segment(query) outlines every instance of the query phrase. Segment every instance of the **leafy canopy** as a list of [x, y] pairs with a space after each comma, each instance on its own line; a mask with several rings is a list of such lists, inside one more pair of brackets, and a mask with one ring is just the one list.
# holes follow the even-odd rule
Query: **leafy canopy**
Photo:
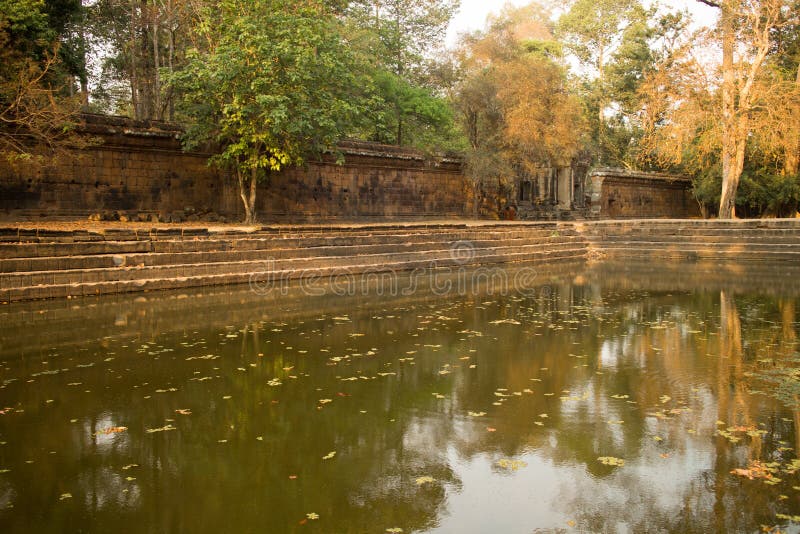
[[210, 142], [220, 147], [216, 162], [244, 174], [280, 169], [287, 165], [300, 164], [310, 154], [334, 146], [356, 109], [347, 92], [351, 82], [350, 56], [339, 31], [338, 19], [332, 16], [328, 3], [316, 0], [288, 3], [278, 0], [222, 0], [214, 9], [206, 8], [201, 13], [198, 29], [200, 47], [189, 50], [187, 66], [173, 77], [172, 83], [182, 94], [182, 111], [195, 119], [187, 133], [185, 142], [189, 147]]

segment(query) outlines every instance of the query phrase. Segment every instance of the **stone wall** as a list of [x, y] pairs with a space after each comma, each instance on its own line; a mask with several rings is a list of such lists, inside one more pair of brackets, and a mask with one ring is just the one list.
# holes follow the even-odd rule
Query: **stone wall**
[[[231, 221], [241, 218], [243, 209], [233, 180], [207, 165], [208, 153], [184, 153], [179, 142], [180, 130], [169, 124], [153, 122], [135, 122], [128, 119], [87, 115], [82, 130], [98, 142], [89, 147], [41, 165], [19, 164], [12, 168], [6, 164], [0, 165], [0, 215], [7, 218], [32, 217], [84, 217], [94, 213], [117, 211], [134, 216], [152, 213], [167, 217], [176, 212], [223, 215]], [[461, 170], [461, 161], [456, 158], [429, 158], [418, 152], [368, 143], [348, 142], [340, 145], [345, 164], [338, 165], [333, 155], [327, 155], [320, 160], [275, 174], [259, 186], [257, 207], [260, 220], [269, 222], [328, 220], [332, 219], [465, 217], [473, 213], [471, 189]]]
[[590, 173], [589, 178], [590, 212], [593, 217], [603, 219], [628, 218], [687, 218], [700, 216], [699, 207], [691, 192], [691, 180], [687, 177], [667, 174], [638, 172], [616, 169], [599, 169]]

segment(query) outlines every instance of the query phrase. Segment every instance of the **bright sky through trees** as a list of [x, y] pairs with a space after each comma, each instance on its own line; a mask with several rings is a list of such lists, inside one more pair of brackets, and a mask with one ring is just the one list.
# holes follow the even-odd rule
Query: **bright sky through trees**
[[[494, 0], [462, 0], [460, 9], [452, 21], [448, 30], [446, 42], [448, 46], [453, 46], [457, 40], [458, 34], [484, 28], [486, 17], [491, 13], [497, 13], [506, 2]], [[662, 0], [662, 5], [669, 8], [678, 9], [688, 8], [698, 25], [705, 26], [713, 25], [717, 15], [716, 10], [701, 4], [695, 0]], [[530, 3], [530, 0], [509, 0], [510, 3], [516, 6], [520, 6]]]

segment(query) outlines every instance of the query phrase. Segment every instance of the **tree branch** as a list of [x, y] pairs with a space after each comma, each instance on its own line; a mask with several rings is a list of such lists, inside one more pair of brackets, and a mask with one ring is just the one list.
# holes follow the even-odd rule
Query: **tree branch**
[[711, 7], [720, 8], [722, 7], [721, 2], [720, 2], [713, 0], [696, 0], [696, 1], [709, 6]]

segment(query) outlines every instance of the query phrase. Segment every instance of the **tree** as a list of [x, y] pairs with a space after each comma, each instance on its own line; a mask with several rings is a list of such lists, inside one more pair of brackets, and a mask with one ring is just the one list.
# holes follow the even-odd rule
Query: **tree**
[[216, 5], [207, 7], [200, 12], [196, 41], [201, 47], [187, 51], [187, 65], [171, 77], [171, 84], [181, 94], [181, 108], [193, 121], [185, 137], [186, 147], [212, 142], [220, 152], [212, 158], [213, 162], [231, 171], [236, 177], [245, 212], [245, 222], [252, 223], [257, 219], [255, 209], [257, 182], [269, 172], [302, 163], [308, 155], [332, 148], [349, 125], [356, 106], [347, 91], [353, 82], [348, 51], [339, 32], [338, 19], [333, 17], [329, 5], [319, 0], [307, 0], [290, 5], [280, 0], [220, 0]]
[[71, 142], [79, 142], [72, 133], [77, 119], [78, 101], [65, 96], [65, 89], [71, 81], [70, 75], [75, 72], [63, 63], [60, 45], [61, 33], [64, 28], [62, 20], [48, 14], [48, 8], [64, 8], [64, 18], [68, 15], [62, 2], [52, 2], [48, 7], [43, 0], [0, 0], [0, 156], [11, 162], [21, 159], [31, 160], [33, 156], [41, 156], [58, 151]]
[[[762, 156], [775, 150], [779, 136], [773, 135], [770, 126], [781, 122], [795, 129], [794, 113], [780, 114], [797, 102], [797, 91], [773, 76], [767, 66], [774, 49], [774, 36], [797, 15], [788, 8], [789, 0], [764, 0], [760, 2], [741, 0], [697, 0], [720, 9], [719, 21], [714, 31], [693, 36], [665, 58], [642, 88], [648, 103], [646, 136], [647, 153], [665, 165], [682, 164], [704, 181], [713, 183], [715, 174], [721, 182], [718, 214], [720, 218], [733, 218], [736, 214], [737, 190], [749, 156], [753, 163]], [[716, 47], [721, 51], [721, 63], [710, 65], [695, 53], [705, 43], [705, 49]], [[709, 200], [710, 187], [703, 186], [705, 201]]]
[[743, 0], [697, 0], [720, 10], [717, 32], [722, 51], [721, 76], [721, 128], [722, 190], [718, 217], [727, 219], [735, 217], [736, 194], [743, 168], [748, 139], [752, 131], [752, 118], [759, 96], [755, 91], [757, 82], [772, 44], [771, 35], [785, 20], [783, 16], [784, 9], [792, 9], [787, 0], [765, 0], [758, 2]]
[[365, 115], [371, 120], [365, 133], [375, 141], [400, 145], [426, 145], [432, 129], [438, 131], [438, 141], [448, 143], [451, 110], [430, 73], [436, 65], [432, 52], [443, 40], [448, 24], [459, 4], [459, 0], [355, 0], [348, 9], [351, 32], [359, 36], [350, 43], [360, 50], [360, 56], [364, 61], [366, 88], [364, 98], [371, 110]]
[[497, 17], [491, 20], [486, 31], [464, 37], [460, 54], [465, 75], [460, 85], [456, 102], [470, 146], [467, 156], [468, 173], [478, 183], [495, 184], [499, 191], [507, 188], [516, 176], [538, 166], [568, 165], [579, 151], [585, 126], [579, 101], [567, 88], [568, 81], [565, 67], [559, 63], [560, 49], [550, 33], [549, 13], [539, 4], [533, 3], [520, 9], [507, 8]]
[[93, 95], [95, 107], [101, 111], [128, 114], [137, 119], [174, 120], [174, 99], [169, 86], [164, 83], [162, 72], [169, 77], [182, 63], [189, 43], [188, 38], [196, 11], [214, 5], [214, 0], [97, 0], [87, 7], [87, 26], [91, 28], [92, 50], [101, 60], [98, 66], [101, 74]]
[[604, 164], [634, 167], [637, 161], [632, 153], [639, 136], [637, 114], [639, 110], [638, 86], [654, 63], [654, 43], [671, 27], [672, 19], [656, 17], [656, 8], [645, 9], [638, 0], [576, 0], [558, 20], [556, 34], [580, 63], [583, 70], [582, 76], [586, 107], [597, 159]]

